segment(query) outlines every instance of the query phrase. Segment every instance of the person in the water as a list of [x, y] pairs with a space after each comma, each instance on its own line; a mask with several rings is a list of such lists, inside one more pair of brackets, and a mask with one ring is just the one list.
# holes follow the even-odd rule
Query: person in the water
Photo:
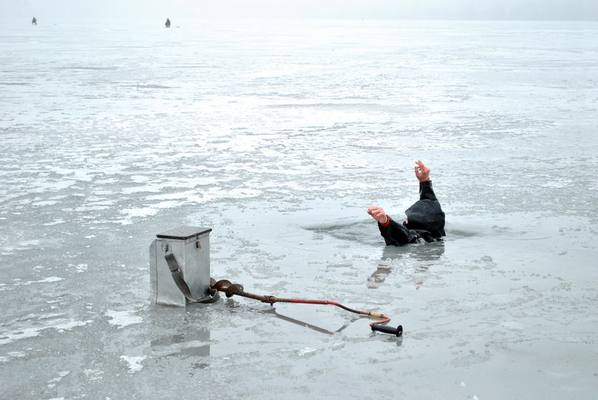
[[405, 211], [406, 218], [401, 224], [395, 221], [387, 215], [383, 208], [376, 206], [368, 207], [368, 214], [378, 222], [378, 226], [381, 234], [384, 238], [387, 245], [401, 246], [407, 244], [420, 242], [422, 239], [428, 242], [440, 241], [445, 234], [444, 228], [445, 224], [445, 216], [432, 188], [432, 183], [430, 177], [430, 169], [424, 165], [424, 163], [418, 160], [415, 166], [415, 175], [419, 181], [420, 189], [420, 200], [415, 203]]

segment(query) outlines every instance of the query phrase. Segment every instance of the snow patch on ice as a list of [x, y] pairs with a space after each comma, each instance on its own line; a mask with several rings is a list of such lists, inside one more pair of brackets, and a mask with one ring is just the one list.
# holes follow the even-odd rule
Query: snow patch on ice
[[112, 325], [117, 327], [119, 329], [130, 325], [137, 324], [142, 322], [142, 318], [136, 315], [135, 316], [135, 311], [121, 311], [109, 310], [104, 314], [111, 319], [108, 322]]
[[128, 364], [129, 372], [130, 373], [134, 373], [140, 371], [143, 367], [142, 362], [148, 357], [146, 356], [127, 356], [123, 355], [119, 358], [124, 361]]

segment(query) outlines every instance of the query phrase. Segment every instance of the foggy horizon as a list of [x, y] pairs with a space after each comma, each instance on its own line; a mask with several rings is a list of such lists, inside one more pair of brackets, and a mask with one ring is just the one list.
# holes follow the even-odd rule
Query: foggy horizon
[[43, 19], [65, 20], [74, 19], [110, 19], [135, 18], [139, 20], [161, 19], [168, 16], [172, 19], [286, 19], [399, 19], [498, 20], [598, 20], [598, 3], [590, 0], [503, 0], [490, 0], [481, 2], [472, 0], [454, 0], [450, 1], [434, 0], [421, 1], [409, 0], [398, 1], [384, 0], [365, 1], [361, 0], [340, 0], [330, 1], [323, 4], [314, 0], [286, 0], [281, 1], [269, 0], [229, 0], [199, 4], [189, 0], [176, 0], [167, 5], [160, 1], [154, 0], [145, 1], [135, 0], [124, 3], [113, 0], [108, 0], [103, 2], [93, 1], [56, 0], [51, 3], [39, 0], [29, 0], [17, 1], [0, 0], [0, 14], [2, 19], [22, 18], [36, 16]]

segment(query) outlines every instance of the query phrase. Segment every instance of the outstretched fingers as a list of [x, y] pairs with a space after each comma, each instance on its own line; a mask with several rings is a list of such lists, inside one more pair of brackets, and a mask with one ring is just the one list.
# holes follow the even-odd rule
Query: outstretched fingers
[[388, 217], [385, 212], [383, 208], [377, 206], [373, 206], [368, 208], [368, 214], [377, 221], [381, 223], [386, 223], [388, 219]]
[[416, 176], [420, 181], [425, 181], [429, 180], [429, 176], [430, 170], [427, 166], [426, 168], [425, 164], [420, 160], [418, 160], [414, 163], [416, 164], [414, 168]]
[[417, 160], [416, 163], [416, 169], [420, 168], [422, 172], [429, 172], [429, 168], [427, 167], [426, 166], [421, 160]]

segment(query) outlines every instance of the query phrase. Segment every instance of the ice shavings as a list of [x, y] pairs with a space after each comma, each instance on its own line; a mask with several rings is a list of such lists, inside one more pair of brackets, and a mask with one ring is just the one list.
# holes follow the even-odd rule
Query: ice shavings
[[13, 283], [9, 284], [4, 283], [0, 283], [0, 291], [6, 290], [11, 287], [16, 287], [29, 286], [34, 284], [47, 283], [52, 283], [62, 281], [64, 280], [64, 278], [55, 276], [51, 276], [39, 280], [29, 281], [22, 281], [18, 279], [13, 280]]
[[91, 320], [87, 320], [83, 321], [71, 319], [59, 319], [55, 320], [42, 320], [43, 324], [41, 326], [25, 327], [8, 332], [0, 331], [0, 345], [4, 345], [15, 341], [39, 336], [44, 330], [51, 329], [61, 332], [86, 325], [92, 322]]
[[130, 325], [137, 324], [142, 322], [142, 318], [136, 315], [135, 316], [135, 311], [121, 311], [109, 310], [104, 314], [111, 319], [107, 320], [111, 325], [115, 326], [119, 329], [123, 328]]
[[127, 356], [123, 355], [119, 358], [124, 361], [128, 364], [129, 372], [130, 373], [134, 373], [140, 371], [143, 367], [142, 362], [148, 357], [146, 356]]
[[58, 372], [58, 377], [52, 379], [48, 381], [48, 385], [46, 385], [50, 388], [54, 388], [62, 379], [70, 374], [70, 371], [62, 371]]

